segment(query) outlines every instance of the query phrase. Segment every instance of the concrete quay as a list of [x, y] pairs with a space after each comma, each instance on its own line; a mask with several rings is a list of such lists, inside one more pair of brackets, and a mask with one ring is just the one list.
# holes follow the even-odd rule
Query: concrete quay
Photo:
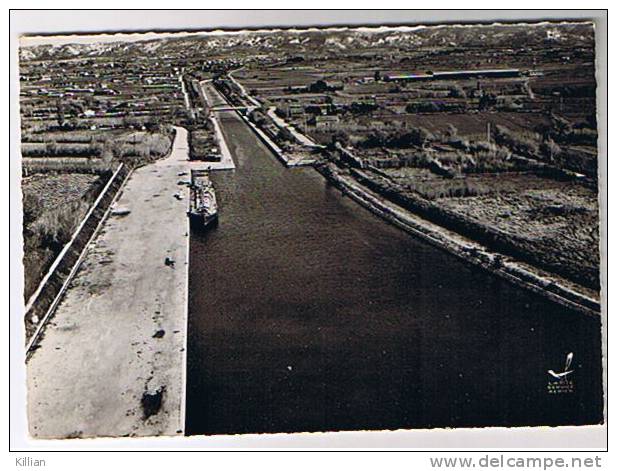
[[188, 162], [187, 130], [178, 127], [172, 150], [167, 158], [137, 169], [132, 174], [97, 236], [86, 249], [86, 255], [57, 309], [49, 321], [36, 348], [27, 363], [29, 433], [36, 438], [75, 438], [79, 437], [178, 435], [184, 434], [184, 423], [189, 229], [187, 215], [189, 189], [182, 181], [188, 181], [192, 163]]

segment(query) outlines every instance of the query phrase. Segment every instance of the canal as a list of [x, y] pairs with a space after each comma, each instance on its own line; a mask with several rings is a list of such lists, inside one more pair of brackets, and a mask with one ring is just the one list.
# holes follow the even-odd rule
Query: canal
[[[219, 226], [205, 234], [191, 233], [190, 253], [186, 428], [188, 434], [242, 433], [481, 426], [547, 425], [599, 423], [603, 414], [600, 319], [576, 313], [493, 277], [387, 224], [342, 195], [311, 168], [285, 169], [234, 112], [220, 112], [222, 127], [237, 166], [235, 171], [212, 174], [220, 207]], [[571, 388], [559, 394], [548, 393], [549, 369], [561, 372], [568, 352], [574, 352]]]

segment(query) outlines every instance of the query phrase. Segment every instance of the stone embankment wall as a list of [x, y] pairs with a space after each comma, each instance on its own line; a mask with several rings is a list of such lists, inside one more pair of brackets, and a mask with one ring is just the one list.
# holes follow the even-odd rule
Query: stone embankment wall
[[[314, 167], [332, 183], [358, 202], [380, 216], [407, 231], [420, 237], [433, 245], [440, 247], [455, 255], [525, 288], [542, 295], [559, 303], [588, 314], [595, 314], [600, 312], [599, 302], [528, 270], [516, 263], [504, 263], [500, 255], [481, 249], [481, 246], [468, 246], [455, 238], [448, 236], [447, 231], [451, 230], [466, 237], [469, 229], [475, 231], [476, 227], [461, 226], [457, 224], [447, 224], [453, 221], [442, 218], [440, 214], [433, 212], [429, 202], [417, 201], [418, 205], [411, 205], [409, 200], [395, 191], [390, 195], [386, 189], [362, 175], [361, 171], [353, 169], [347, 177], [333, 163], [321, 163]], [[370, 195], [371, 191], [400, 207], [409, 210], [412, 214], [416, 214], [429, 224], [424, 224], [402, 215], [393, 209], [392, 204]], [[492, 235], [483, 231], [470, 239], [483, 243], [477, 239], [493, 240]], [[492, 250], [496, 250], [488, 244], [484, 245]], [[437, 225], [429, 227], [432, 223]]]

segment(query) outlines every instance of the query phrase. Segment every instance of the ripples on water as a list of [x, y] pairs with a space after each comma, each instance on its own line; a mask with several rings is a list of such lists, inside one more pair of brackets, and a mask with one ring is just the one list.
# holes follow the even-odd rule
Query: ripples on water
[[[385, 223], [331, 188], [313, 169], [285, 169], [235, 116], [227, 112], [222, 122], [238, 167], [235, 171], [213, 174], [220, 208], [220, 224], [207, 234], [191, 233], [187, 405], [187, 432], [193, 434], [378, 429], [504, 425], [543, 425], [599, 423], [602, 416], [600, 319], [572, 312], [479, 271]], [[547, 393], [548, 369], [561, 370], [568, 352], [574, 352], [574, 393], [556, 395]]]

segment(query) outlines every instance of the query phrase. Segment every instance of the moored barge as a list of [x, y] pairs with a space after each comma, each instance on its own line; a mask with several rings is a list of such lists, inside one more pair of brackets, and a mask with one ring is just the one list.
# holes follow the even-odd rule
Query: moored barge
[[214, 188], [209, 178], [208, 171], [204, 170], [191, 170], [190, 200], [189, 207], [189, 215], [192, 226], [198, 229], [205, 229], [218, 223], [218, 208]]

